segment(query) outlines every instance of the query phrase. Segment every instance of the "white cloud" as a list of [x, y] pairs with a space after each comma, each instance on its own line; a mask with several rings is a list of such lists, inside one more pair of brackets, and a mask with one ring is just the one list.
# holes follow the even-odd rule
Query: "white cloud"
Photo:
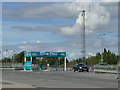
[[28, 42], [23, 42], [24, 44]]
[[19, 0], [21, 1], [15, 0], [5, 0], [1, 2], [118, 2], [120, 0], [28, 0], [30, 1], [26, 0]]
[[80, 35], [80, 25], [79, 24], [75, 24], [75, 26], [74, 24], [72, 28], [71, 26], [61, 28], [60, 33], [63, 35], [71, 36]]
[[17, 30], [28, 31], [37, 31], [48, 32], [52, 32], [53, 34], [58, 33], [61, 28], [66, 26], [68, 25], [53, 25], [55, 26], [51, 25], [52, 26], [48, 25], [40, 25], [42, 26], [36, 25], [38, 26], [34, 25], [30, 26], [31, 25], [22, 25], [24, 26], [20, 25], [13, 25], [15, 26], [11, 26], [12, 31], [13, 30]]
[[43, 18], [41, 19], [46, 18], [59, 18], [57, 17], [62, 18], [72, 18], [76, 16], [75, 12], [74, 14], [75, 11], [73, 11], [74, 5], [73, 7], [71, 2], [71, 4], [66, 3], [62, 4], [60, 3], [57, 3], [53, 4], [46, 4], [42, 5], [30, 6], [26, 6], [26, 7], [15, 10], [9, 10], [3, 9], [3, 14], [9, 15], [7, 16], [10, 18], [18, 18], [27, 19], [36, 18], [38, 19]]
[[37, 43], [40, 43], [40, 41], [37, 41]]
[[30, 47], [27, 46], [19, 46], [17, 47], [24, 50], [28, 50], [26, 49]]
[[[91, 10], [91, 12], [86, 12], [86, 21], [85, 19], [86, 27], [86, 35], [92, 34], [96, 32], [98, 31], [96, 30], [98, 27], [102, 27], [108, 25], [110, 21], [110, 16], [108, 11], [107, 13], [107, 11], [104, 7], [99, 4], [101, 3], [92, 3], [93, 6], [92, 6], [94, 9]], [[63, 35], [72, 36], [80, 35], [82, 28], [82, 19], [81, 14], [82, 14], [81, 12], [76, 20], [76, 23], [71, 27], [63, 27], [61, 30], [61, 32]], [[81, 4], [79, 5], [78, 3], [79, 7], [78, 10], [82, 10]], [[94, 7], [98, 7], [96, 8]], [[88, 6], [88, 3], [87, 4]]]
[[59, 48], [58, 48], [57, 47], [56, 52], [64, 52], [64, 50]]
[[[13, 46], [3, 47], [4, 56], [7, 54], [4, 52], [6, 49], [7, 48], [10, 52], [10, 50], [14, 50], [16, 54], [17, 53], [21, 51], [31, 51], [46, 52], [66, 52], [67, 54], [67, 58], [69, 58], [69, 60], [75, 59], [81, 57], [81, 53], [80, 42], [79, 40], [69, 40], [71, 41], [67, 41], [59, 43], [41, 43], [43, 42], [39, 43], [29, 43], [31, 42], [24, 44], [19, 44], [15, 46]], [[86, 50], [86, 57], [88, 57], [90, 55], [94, 55], [98, 52], [101, 52], [102, 48], [101, 47], [101, 40], [89, 40], [87, 41]], [[110, 40], [109, 42], [105, 40], [104, 41], [104, 47], [107, 49], [111, 50], [113, 52], [117, 53], [117, 48], [118, 50], [117, 45], [118, 45], [117, 41], [111, 42]], [[13, 53], [9, 54], [12, 55], [13, 55]]]
[[[33, 25], [27, 26], [29, 27], [24, 26], [12, 27], [15, 29], [19, 29], [19, 30], [23, 29], [29, 31], [37, 30], [42, 31], [42, 29], [44, 29], [43, 31], [49, 31], [56, 32], [56, 29], [58, 33], [60, 29], [60, 34], [66, 36], [71, 36], [69, 37], [75, 36], [77, 37], [81, 35], [81, 12], [80, 14], [76, 12], [75, 5], [77, 4], [73, 3], [67, 3], [57, 4], [58, 3], [54, 4], [44, 5], [31, 7], [31, 6], [19, 9], [16, 10], [18, 11], [10, 10], [12, 11], [4, 10], [3, 8], [3, 14], [9, 14], [7, 15], [11, 18], [21, 18], [25, 20], [27, 18], [31, 19], [35, 18], [40, 19], [47, 19], [56, 18], [60, 18], [65, 19], [63, 18], [72, 19], [76, 19], [76, 21], [74, 25], [70, 26], [46, 26], [42, 27], [38, 25], [31, 27]], [[109, 4], [109, 7], [107, 6], [108, 4], [94, 3], [90, 3], [91, 7], [91, 12], [86, 12], [86, 35], [96, 34], [98, 32], [107, 32], [107, 33], [111, 31], [112, 32], [117, 31], [117, 29], [115, 28], [117, 24], [118, 23], [112, 20], [117, 18], [117, 14], [113, 12], [117, 12], [118, 11], [114, 8], [112, 8], [112, 4]], [[47, 43], [40, 43], [40, 46], [39, 43], [35, 44], [36, 43], [29, 43], [23, 42], [26, 44], [16, 46], [15, 49], [16, 48], [19, 50], [28, 50], [32, 51], [35, 50], [37, 51], [39, 47], [41, 51], [64, 51], [68, 52], [68, 57], [71, 58], [75, 58], [80, 57], [80, 43], [79, 39], [78, 41], [72, 40], [74, 41], [63, 42], [55, 44]], [[97, 40], [97, 39], [94, 41], [91, 40], [87, 41], [86, 50], [91, 50], [90, 53], [86, 53], [91, 55], [96, 51], [101, 51], [97, 48], [100, 47], [101, 47], [101, 40]], [[117, 43], [113, 42], [104, 41], [104, 46], [106, 46], [110, 48], [116, 48]], [[83, 5], [78, 3], [76, 7], [77, 7], [77, 10], [81, 10], [83, 9]], [[86, 5], [87, 7], [89, 3], [86, 3]], [[19, 14], [22, 13], [24, 14]], [[12, 47], [9, 48], [14, 48]], [[112, 38], [113, 40], [113, 37]]]
[[[117, 40], [113, 41], [111, 41], [103, 40], [103, 47], [110, 48], [115, 48], [116, 47], [117, 49], [118, 45], [118, 41]], [[94, 46], [97, 48], [102, 48], [102, 40], [98, 40], [94, 42]]]
[[95, 0], [76, 0], [76, 2], [93, 2]]
[[28, 0], [30, 1], [26, 0], [19, 0], [21, 1], [15, 0], [5, 0], [1, 2], [94, 2], [94, 0]]
[[[111, 4], [110, 2], [109, 9], [107, 6], [109, 5], [105, 3], [96, 2], [98, 3], [89, 3], [91, 2], [83, 3], [78, 3], [72, 2], [74, 3], [62, 3], [48, 4], [37, 6], [26, 6], [23, 8], [17, 9], [17, 11], [13, 10], [7, 10], [3, 8], [3, 14], [9, 15], [7, 16], [10, 18], [19, 18], [26, 19], [30, 18], [30, 19], [34, 18], [41, 19], [59, 18], [76, 19], [76, 21], [74, 25], [70, 26], [48, 26], [44, 27], [38, 26], [33, 27], [25, 26], [14, 26], [12, 27], [13, 29], [26, 30], [39, 31], [37, 30], [52, 32], [56, 33], [57, 32], [64, 36], [68, 36], [70, 37], [74, 36], [77, 37], [81, 35], [81, 16], [81, 12], [80, 14], [76, 11], [79, 11], [83, 9], [83, 5], [84, 5], [84, 9], [87, 11], [86, 14], [86, 35], [91, 35], [97, 32], [104, 32], [102, 31], [109, 32], [111, 30], [111, 25], [109, 25], [113, 22], [112, 19], [113, 17], [117, 17], [118, 14], [113, 12], [117, 12], [114, 6], [113, 8], [112, 5], [116, 6], [114, 5], [117, 5], [113, 3]], [[89, 8], [89, 4], [90, 6], [90, 12], [88, 12]], [[106, 29], [106, 27], [110, 27], [110, 28]], [[112, 31], [114, 31], [113, 28], [112, 26]], [[20, 14], [21, 13], [23, 14]]]
[[88, 52], [88, 55], [93, 56], [95, 55], [91, 52]]
[[6, 52], [7, 51], [3, 52], [3, 57], [7, 57], [7, 58], [11, 55], [13, 55], [13, 51], [11, 50], [8, 51]]
[[101, 0], [101, 2], [119, 2], [119, 0]]
[[118, 41], [112, 41], [108, 44], [111, 46], [115, 46], [118, 45]]
[[72, 53], [69, 53], [68, 57], [69, 55], [69, 58], [75, 58], [76, 55], [75, 52], [70, 52]]

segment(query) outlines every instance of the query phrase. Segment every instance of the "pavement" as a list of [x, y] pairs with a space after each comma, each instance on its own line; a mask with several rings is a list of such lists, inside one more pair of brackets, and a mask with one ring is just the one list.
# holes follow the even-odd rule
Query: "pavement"
[[45, 71], [47, 72], [40, 71], [36, 71], [28, 72], [16, 70], [6, 71], [2, 71], [2, 88], [118, 88], [118, 80], [116, 78], [116, 74], [106, 74], [102, 73], [98, 74], [93, 72], [82, 72], [62, 71]]

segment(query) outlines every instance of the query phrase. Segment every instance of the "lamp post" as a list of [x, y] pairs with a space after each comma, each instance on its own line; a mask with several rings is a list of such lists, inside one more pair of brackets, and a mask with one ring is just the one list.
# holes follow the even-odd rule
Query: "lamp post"
[[7, 67], [7, 54], [8, 50], [6, 48], [6, 69]]
[[17, 54], [14, 54], [15, 51], [13, 51], [13, 64], [13, 68], [15, 68], [15, 55]]
[[101, 63], [103, 63], [103, 57], [102, 53], [103, 49], [103, 36], [107, 35], [105, 34], [101, 34], [99, 35], [101, 38], [101, 49], [102, 47], [101, 52]]

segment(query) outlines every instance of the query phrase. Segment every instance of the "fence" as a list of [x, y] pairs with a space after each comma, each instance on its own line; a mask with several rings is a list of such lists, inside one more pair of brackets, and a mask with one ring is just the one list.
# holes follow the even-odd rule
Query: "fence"
[[[58, 70], [63, 70], [64, 69], [64, 65], [58, 65], [56, 69], [56, 65], [50, 65], [49, 67], [46, 65], [42, 65], [42, 69], [44, 70], [47, 69], [51, 71], [53, 71], [57, 69]], [[34, 66], [32, 66], [32, 69], [35, 70], [39, 70], [40, 69], [40, 65], [38, 64], [34, 64]]]
[[[110, 72], [113, 73], [111, 72], [116, 73], [117, 71], [117, 65], [103, 66], [97, 66], [89, 65], [87, 66], [92, 68], [91, 69], [95, 72]], [[0, 63], [0, 67], [5, 68], [18, 68], [16, 69], [22, 68], [23, 70], [24, 66], [23, 63]], [[57, 69], [59, 71], [65, 70], [64, 69], [64, 65], [58, 65], [56, 69], [56, 65], [50, 65], [49, 67], [46, 65], [42, 65], [42, 69], [44, 70], [47, 69], [53, 71]], [[38, 64], [33, 64], [32, 67], [33, 70], [39, 70], [40, 69], [40, 65]], [[70, 71], [72, 71], [73, 65], [67, 65], [67, 71], [69, 67]]]
[[24, 67], [23, 63], [13, 63], [15, 64], [11, 63], [2, 63], [1, 67]]
[[[8, 68], [6, 69], [12, 68], [10, 69], [14, 68], [18, 70], [21, 69], [25, 68], [24, 67], [23, 63], [1, 63], [0, 69], [1, 68], [5, 68], [3, 69]], [[56, 70], [56, 65], [50, 65], [49, 67], [46, 65], [42, 65], [42, 68], [43, 70], [48, 69], [52, 71]], [[32, 70], [39, 70], [40, 68], [40, 64], [32, 64]], [[64, 69], [64, 65], [58, 65], [57, 68], [57, 70], [63, 70]]]

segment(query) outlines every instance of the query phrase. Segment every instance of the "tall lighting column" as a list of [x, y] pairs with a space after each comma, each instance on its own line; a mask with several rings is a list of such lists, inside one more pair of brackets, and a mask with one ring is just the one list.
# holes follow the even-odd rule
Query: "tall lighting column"
[[107, 35], [105, 34], [101, 34], [99, 35], [101, 38], [101, 63], [103, 63], [103, 57], [102, 53], [103, 49], [103, 36]]

